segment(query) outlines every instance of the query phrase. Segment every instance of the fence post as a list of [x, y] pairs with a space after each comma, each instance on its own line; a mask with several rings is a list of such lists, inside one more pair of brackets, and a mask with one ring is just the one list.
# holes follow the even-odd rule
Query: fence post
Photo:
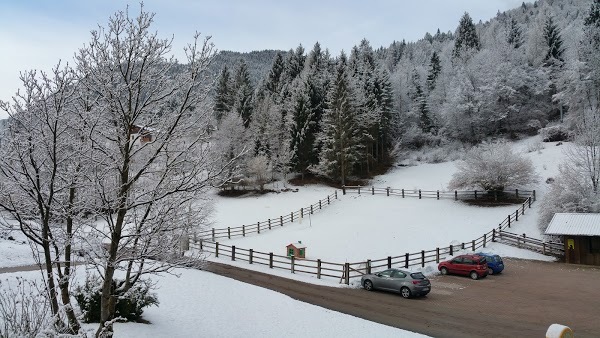
[[313, 214], [313, 205], [311, 205], [310, 208], [310, 214]]
[[440, 259], [440, 250], [438, 246], [436, 249], [436, 263], [439, 263]]
[[484, 234], [483, 237], [483, 246], [485, 249], [486, 245], [486, 234]]
[[253, 249], [249, 249], [249, 264], [253, 264]]
[[319, 209], [322, 209], [322, 202], [323, 201], [319, 200]]
[[366, 272], [367, 274], [371, 274], [371, 261], [369, 258], [367, 261]]
[[437, 200], [441, 199], [440, 198], [440, 193], [438, 189], [437, 191]]
[[300, 218], [303, 218], [304, 214], [303, 216], [303, 208], [301, 208], [300, 211]]
[[342, 186], [343, 195], [346, 195], [346, 192], [345, 185]]
[[492, 242], [495, 242], [495, 235], [496, 231], [494, 228], [492, 231]]
[[519, 193], [518, 189], [515, 189], [515, 193], [517, 200], [519, 197]]
[[373, 185], [371, 191], [372, 189], [372, 195], [374, 195], [374, 187]]
[[465, 249], [465, 245], [464, 241], [461, 245], [461, 249], [464, 250]]
[[244, 238], [245, 236], [245, 225], [242, 225], [242, 234]]
[[349, 285], [349, 272], [350, 270], [349, 263], [345, 263], [345, 267], [344, 265], [345, 271], [345, 284], [348, 285]]
[[360, 195], [361, 194], [360, 190], [361, 186], [359, 184], [358, 189], [358, 194]]
[[338, 198], [337, 191], [338, 190], [334, 191], [334, 196], [336, 200]]
[[525, 213], [525, 202], [522, 206], [522, 213], [520, 214], [524, 215]]
[[321, 261], [319, 258], [317, 261], [317, 278], [320, 279], [321, 277]]
[[529, 208], [531, 208], [531, 197], [528, 197], [527, 201], [528, 201]]
[[291, 216], [291, 222], [294, 222], [294, 215], [292, 211]]
[[218, 257], [219, 251], [219, 242], [215, 242], [215, 257], [219, 258]]
[[533, 200], [535, 203], [536, 199], [536, 191], [534, 190], [532, 192], [533, 196]]
[[390, 188], [388, 187], [386, 188], [387, 196], [389, 196], [389, 192]]
[[283, 226], [283, 223], [282, 216], [280, 216], [280, 226]]
[[268, 219], [268, 229], [271, 230], [271, 219]]
[[388, 256], [387, 261], [387, 265], [388, 269], [390, 269], [392, 264], [391, 261], [391, 256]]
[[507, 217], [508, 221], [508, 228], [512, 227], [511, 226], [511, 215], [510, 215]]
[[257, 233], [260, 234], [260, 222], [257, 222]]
[[423, 268], [425, 265], [425, 252], [423, 249], [421, 252], [421, 259], [422, 261], [421, 264]]
[[472, 240], [472, 251], [475, 251], [475, 240]]
[[330, 198], [331, 197], [327, 196], [327, 203], [329, 206], [330, 202]]
[[405, 256], [405, 268], [408, 268], [409, 266], [409, 253], [406, 253]]
[[546, 255], [546, 244], [544, 241], [542, 244], [542, 254], [545, 255]]
[[295, 273], [295, 257], [293, 255], [289, 258], [291, 258], [291, 273]]
[[450, 245], [449, 248], [449, 255], [452, 256], [453, 256], [453, 245]]
[[212, 231], [212, 240], [214, 243], [215, 239], [215, 230], [213, 227], [211, 233]]
[[228, 238], [231, 239], [230, 227], [228, 227]]
[[402, 189], [402, 198], [406, 197], [405, 196], [404, 189]]
[[273, 266], [273, 254], [271, 251], [269, 254], [269, 268], [271, 268], [272, 270]]
[[419, 199], [421, 199], [421, 189], [419, 189]]
[[458, 200], [457, 191], [458, 190], [455, 190], [454, 195], [455, 201]]
[[518, 208], [515, 213], [515, 221], [518, 221], [519, 212]]
[[231, 260], [234, 261], [235, 261], [235, 245], [231, 247]]
[[474, 199], [477, 199], [477, 190], [474, 190]]

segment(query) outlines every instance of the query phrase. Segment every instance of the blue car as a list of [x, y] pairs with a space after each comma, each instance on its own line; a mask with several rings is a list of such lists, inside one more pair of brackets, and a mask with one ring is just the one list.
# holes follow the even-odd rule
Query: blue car
[[476, 255], [485, 257], [488, 265], [488, 274], [490, 275], [497, 274], [501, 273], [504, 269], [504, 265], [502, 259], [499, 255], [486, 253], [483, 253], [479, 252], [481, 253], [476, 253]]

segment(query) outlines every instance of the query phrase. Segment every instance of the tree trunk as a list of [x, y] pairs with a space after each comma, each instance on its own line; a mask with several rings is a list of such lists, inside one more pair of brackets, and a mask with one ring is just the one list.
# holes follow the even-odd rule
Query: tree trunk
[[[81, 328], [78, 320], [71, 305], [70, 295], [69, 293], [70, 283], [69, 279], [71, 274], [72, 246], [73, 232], [73, 218], [70, 213], [66, 221], [66, 229], [68, 240], [64, 250], [65, 265], [64, 270], [64, 275], [60, 277], [59, 285], [61, 294], [61, 299], [64, 306], [65, 304], [65, 310], [67, 317], [70, 334], [77, 334]], [[69, 210], [72, 211], [75, 199], [76, 189], [72, 186], [69, 191]], [[58, 267], [60, 273], [60, 266], [59, 268]]]

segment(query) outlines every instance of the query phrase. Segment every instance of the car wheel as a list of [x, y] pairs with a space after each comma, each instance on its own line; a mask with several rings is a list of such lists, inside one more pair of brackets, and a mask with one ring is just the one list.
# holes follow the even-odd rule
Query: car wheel
[[363, 284], [365, 290], [369, 291], [373, 290], [373, 283], [369, 280], [365, 280]]
[[442, 267], [440, 270], [441, 274], [443, 275], [447, 275], [448, 273], [448, 269], [446, 267]]
[[402, 297], [405, 298], [410, 298], [411, 296], [411, 292], [409, 288], [407, 287], [402, 287], [400, 291]]
[[479, 277], [477, 273], [478, 272], [472, 271], [471, 270], [470, 276], [473, 280], [477, 280]]
[[488, 268], [488, 273], [489, 275], [493, 275], [494, 274], [494, 270], [492, 268]]

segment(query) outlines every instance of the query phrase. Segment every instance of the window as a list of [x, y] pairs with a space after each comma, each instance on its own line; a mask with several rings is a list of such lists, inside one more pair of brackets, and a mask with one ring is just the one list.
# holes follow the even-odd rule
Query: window
[[459, 257], [454, 259], [450, 262], [453, 264], [463, 264], [463, 258], [461, 257]]
[[406, 276], [407, 275], [400, 271], [395, 271], [392, 276], [392, 277], [397, 278], [405, 278]]
[[393, 271], [394, 270], [386, 270], [382, 272], [379, 275], [382, 277], [390, 277]]
[[304, 249], [300, 248], [302, 249], [299, 249], [299, 256], [304, 256]]
[[470, 258], [463, 258], [463, 263], [461, 264], [473, 265], [476, 263]]
[[590, 237], [589, 240], [590, 253], [600, 253], [600, 237]]
[[418, 279], [422, 280], [426, 279], [424, 275], [420, 272], [416, 272], [418, 273], [412, 273], [411, 276], [413, 279]]

